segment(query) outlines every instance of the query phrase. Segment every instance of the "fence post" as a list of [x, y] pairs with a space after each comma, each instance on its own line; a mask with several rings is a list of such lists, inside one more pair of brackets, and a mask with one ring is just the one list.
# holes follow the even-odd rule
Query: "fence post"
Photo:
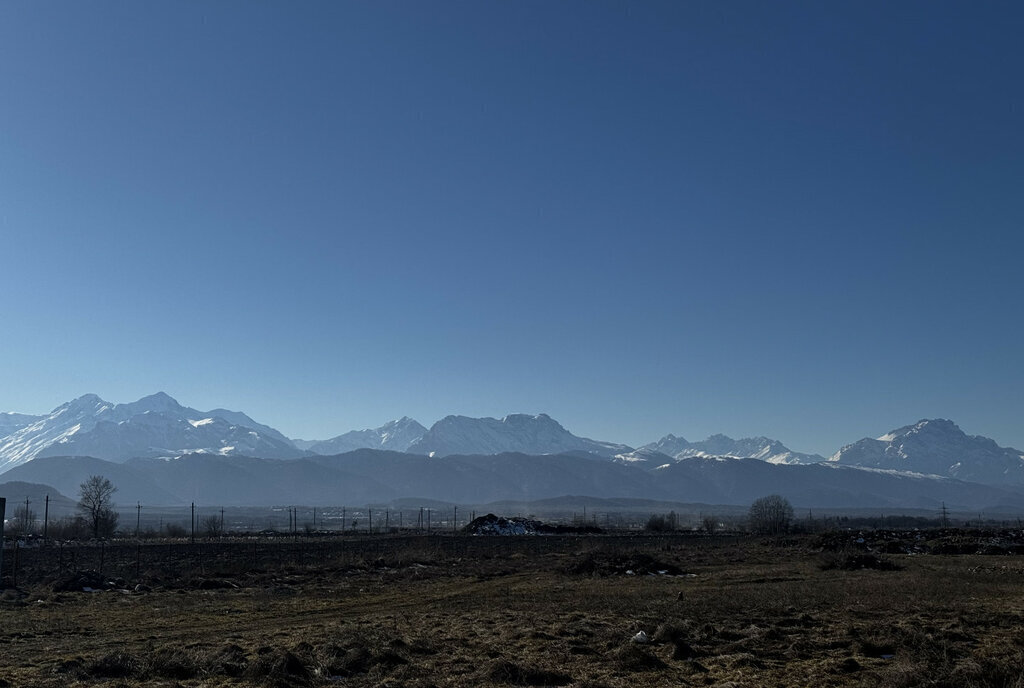
[[4, 525], [6, 510], [6, 498], [0, 497], [0, 585], [2, 585], [3, 555], [4, 531]]

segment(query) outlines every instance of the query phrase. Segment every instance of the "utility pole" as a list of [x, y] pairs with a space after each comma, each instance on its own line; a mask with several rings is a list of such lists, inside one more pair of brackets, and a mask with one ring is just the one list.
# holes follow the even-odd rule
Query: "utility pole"
[[140, 533], [141, 504], [140, 500], [137, 504], [137, 516], [136, 531], [135, 535], [138, 540]]
[[50, 499], [48, 493], [45, 497], [44, 518], [44, 529], [43, 534], [44, 542], [48, 539], [48, 507]]
[[343, 534], [345, 530], [346, 520], [346, 508], [347, 507], [343, 506], [342, 525], [342, 532]]
[[195, 504], [193, 501], [191, 504], [191, 541], [193, 545], [195, 542]]
[[453, 536], [457, 531], [457, 506], [454, 506], [453, 525]]
[[223, 537], [224, 531], [224, 511], [225, 511], [223, 507], [221, 507], [220, 512], [220, 526], [221, 534]]
[[25, 503], [24, 520], [24, 524], [25, 530], [24, 534], [27, 542], [27, 537], [31, 528], [32, 522], [31, 515], [29, 509], [30, 500], [26, 496]]
[[944, 502], [942, 502], [942, 519], [943, 527], [948, 527], [949, 523], [948, 518], [948, 513], [947, 508]]

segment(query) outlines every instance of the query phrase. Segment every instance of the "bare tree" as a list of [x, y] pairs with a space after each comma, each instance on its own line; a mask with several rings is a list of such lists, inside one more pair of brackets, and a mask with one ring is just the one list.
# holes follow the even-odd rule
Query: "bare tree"
[[201, 524], [201, 529], [211, 538], [219, 538], [222, 534], [222, 525], [221, 518], [217, 515], [209, 515], [202, 519]]
[[718, 522], [714, 515], [704, 516], [702, 520], [702, 525], [705, 532], [710, 535], [713, 535], [717, 529], [718, 525]]
[[15, 509], [13, 518], [9, 525], [11, 530], [11, 534], [17, 536], [22, 536], [30, 534], [35, 526], [36, 518], [35, 512], [27, 506], [23, 504]]
[[793, 518], [793, 509], [789, 501], [780, 495], [770, 495], [753, 501], [749, 511], [749, 519], [750, 527], [754, 532], [773, 535], [783, 533], [787, 531]]
[[78, 508], [87, 522], [92, 531], [93, 537], [110, 536], [116, 529], [119, 517], [118, 513], [113, 510], [112, 495], [118, 490], [110, 481], [102, 476], [95, 475], [90, 477], [80, 485]]

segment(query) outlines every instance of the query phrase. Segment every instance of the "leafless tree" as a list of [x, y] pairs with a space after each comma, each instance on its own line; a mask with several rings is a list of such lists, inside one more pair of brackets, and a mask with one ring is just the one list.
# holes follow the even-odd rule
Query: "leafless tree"
[[718, 525], [717, 519], [712, 515], [703, 517], [702, 521], [702, 525], [705, 532], [710, 535], [713, 535], [717, 529]]
[[770, 495], [753, 501], [748, 514], [750, 527], [754, 532], [773, 535], [783, 533], [787, 531], [793, 518], [793, 509], [789, 501], [780, 495]]
[[90, 477], [80, 485], [78, 508], [87, 522], [92, 531], [93, 537], [110, 536], [116, 529], [119, 516], [117, 512], [113, 510], [112, 495], [118, 490], [109, 480], [102, 476], [95, 475]]
[[221, 518], [217, 515], [209, 515], [202, 519], [201, 524], [201, 528], [209, 538], [219, 538], [222, 534], [222, 525]]
[[9, 525], [11, 530], [11, 534], [17, 536], [27, 535], [31, 533], [35, 525], [36, 519], [36, 513], [24, 504], [15, 509], [13, 518]]

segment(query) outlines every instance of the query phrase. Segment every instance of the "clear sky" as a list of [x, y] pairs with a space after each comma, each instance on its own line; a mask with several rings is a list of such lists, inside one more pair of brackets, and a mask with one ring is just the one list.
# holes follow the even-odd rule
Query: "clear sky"
[[840, 445], [927, 417], [950, 417], [966, 431], [1024, 449], [1024, 6], [1016, 2], [566, 2], [7, 2], [0, 5], [0, 410], [41, 413], [89, 391], [119, 403], [163, 389], [188, 406], [240, 409], [294, 437], [321, 439], [409, 414], [427, 425], [450, 413], [475, 416], [546, 412], [577, 434], [640, 445], [671, 432], [695, 441], [713, 433], [774, 436], [796, 450], [832, 454]]

